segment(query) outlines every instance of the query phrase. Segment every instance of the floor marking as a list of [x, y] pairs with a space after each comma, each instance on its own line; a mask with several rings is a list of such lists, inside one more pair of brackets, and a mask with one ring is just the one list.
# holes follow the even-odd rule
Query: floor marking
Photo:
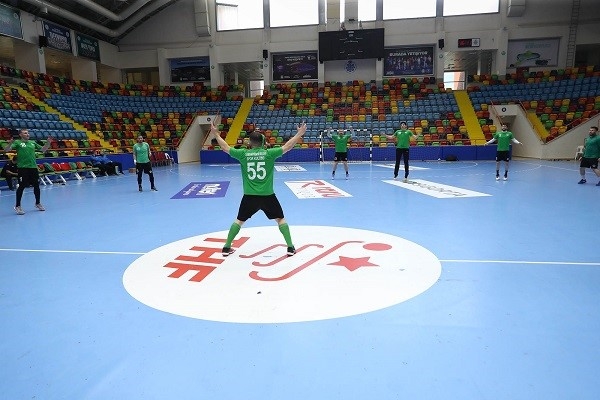
[[520, 264], [543, 265], [569, 265], [592, 266], [600, 266], [600, 262], [577, 262], [555, 261], [530, 261], [508, 260], [441, 260], [440, 258], [440, 262], [455, 263], [486, 263], [509, 264]]
[[[544, 265], [567, 265], [590, 266], [600, 266], [600, 262], [581, 262], [559, 261], [530, 261], [508, 260], [478, 260], [456, 259], [440, 259], [439, 262], [452, 263], [483, 263], [506, 264]], [[124, 252], [102, 251], [70, 250], [56, 250], [34, 249], [20, 249], [0, 248], [0, 251], [11, 252], [27, 252], [50, 253], [84, 254], [95, 254], [118, 255], [144, 255], [148, 252]]]
[[407, 182], [396, 180], [383, 180], [383, 182], [417, 192], [423, 194], [438, 198], [456, 198], [479, 197], [492, 196], [489, 194], [470, 190], [420, 179], [414, 179]]
[[145, 252], [125, 252], [103, 251], [95, 251], [73, 250], [55, 250], [33, 249], [18, 249], [0, 248], [0, 251], [11, 252], [28, 252], [51, 253], [64, 253], [87, 254], [99, 254], [122, 255], [142, 255], [147, 253]]

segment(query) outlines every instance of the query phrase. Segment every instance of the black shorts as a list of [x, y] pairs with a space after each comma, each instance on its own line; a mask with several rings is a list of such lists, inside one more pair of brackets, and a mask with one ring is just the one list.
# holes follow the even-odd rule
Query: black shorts
[[510, 152], [508, 151], [497, 151], [496, 156], [496, 161], [510, 161]]
[[141, 171], [145, 173], [148, 174], [152, 173], [152, 169], [151, 162], [147, 162], [149, 163], [136, 163], [136, 168], [138, 174]]
[[19, 168], [18, 171], [19, 184], [24, 187], [33, 186], [39, 186], [39, 172], [37, 168]]
[[335, 152], [334, 159], [334, 161], [347, 161], [347, 152]]
[[599, 169], [598, 168], [598, 158], [582, 158], [580, 163], [580, 167], [583, 168]]
[[268, 219], [284, 218], [283, 210], [275, 194], [266, 196], [250, 195], [244, 194], [239, 207], [237, 219], [241, 221], [245, 221], [252, 217], [257, 212], [260, 210], [264, 212]]

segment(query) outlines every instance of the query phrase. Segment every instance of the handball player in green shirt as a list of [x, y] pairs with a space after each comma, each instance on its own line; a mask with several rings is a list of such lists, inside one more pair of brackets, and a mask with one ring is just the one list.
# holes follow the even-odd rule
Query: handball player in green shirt
[[[581, 180], [577, 183], [582, 184], [586, 183], [585, 174], [586, 168], [590, 168], [600, 178], [600, 171], [598, 168], [598, 163], [600, 156], [600, 137], [598, 134], [598, 127], [593, 126], [589, 128], [589, 135], [584, 142], [584, 152], [580, 164], [580, 170]], [[600, 187], [600, 181], [595, 185]]]
[[133, 157], [136, 168], [137, 175], [138, 189], [141, 193], [142, 189], [142, 174], [145, 173], [149, 176], [149, 179], [152, 191], [157, 191], [157, 188], [155, 186], [154, 177], [150, 160], [151, 152], [150, 147], [148, 143], [144, 142], [143, 136], [139, 135], [137, 138], [137, 143], [133, 147]]
[[241, 201], [236, 220], [231, 224], [225, 244], [222, 250], [222, 255], [227, 256], [235, 251], [230, 247], [234, 239], [241, 229], [241, 225], [261, 209], [268, 218], [276, 221], [287, 245], [287, 256], [293, 256], [296, 251], [292, 241], [289, 227], [285, 219], [283, 210], [274, 192], [273, 185], [275, 160], [293, 148], [306, 131], [306, 123], [301, 123], [297, 128], [297, 133], [280, 147], [266, 149], [264, 145], [264, 137], [258, 130], [249, 134], [250, 148], [232, 148], [223, 138], [212, 120], [210, 134], [214, 137], [223, 151], [240, 162], [244, 194]]
[[499, 169], [500, 161], [505, 161], [504, 181], [508, 179], [508, 169], [510, 158], [510, 146], [511, 142], [518, 144], [523, 144], [514, 137], [512, 132], [508, 131], [508, 128], [506, 124], [501, 124], [501, 132], [496, 132], [493, 136], [485, 145], [491, 144], [497, 141], [496, 166], [496, 180], [500, 180]]
[[348, 135], [347, 130], [342, 129], [338, 129], [338, 135], [332, 135], [332, 130], [330, 127], [328, 130], [327, 136], [334, 142], [335, 146], [335, 153], [334, 157], [332, 175], [332, 179], [334, 179], [337, 166], [340, 161], [343, 163], [346, 175], [346, 179], [350, 178], [349, 177], [349, 172], [347, 160], [348, 144], [354, 137], [354, 131], [350, 125], [349, 130], [353, 133]]
[[408, 131], [406, 122], [400, 122], [400, 129], [395, 131], [393, 135], [385, 135], [389, 139], [396, 139], [396, 154], [394, 172], [394, 179], [397, 179], [398, 174], [399, 170], [399, 165], [402, 158], [404, 159], [404, 177], [403, 181], [406, 182], [408, 181], [409, 169], [409, 158], [410, 138], [415, 139], [419, 138], [411, 132], [409, 129]]
[[39, 183], [39, 172], [37, 166], [35, 151], [40, 151], [44, 153], [49, 149], [52, 138], [49, 136], [43, 147], [33, 140], [29, 140], [29, 131], [26, 129], [21, 129], [19, 133], [19, 139], [9, 141], [4, 148], [5, 151], [10, 151], [11, 149], [16, 150], [19, 185], [16, 191], [16, 204], [14, 208], [15, 212], [19, 215], [25, 214], [21, 206], [21, 201], [24, 189], [29, 186], [33, 186], [35, 201], [35, 207], [41, 211], [46, 211], [40, 200], [41, 195]]

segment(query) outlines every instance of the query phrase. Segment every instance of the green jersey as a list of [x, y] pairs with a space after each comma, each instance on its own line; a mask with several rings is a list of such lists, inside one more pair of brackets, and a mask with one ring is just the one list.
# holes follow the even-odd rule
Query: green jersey
[[140, 143], [138, 143], [134, 144], [133, 148], [133, 152], [135, 157], [136, 162], [141, 164], [150, 162], [149, 155], [149, 147], [148, 143], [144, 142]]
[[347, 152], [348, 150], [348, 142], [352, 136], [349, 134], [340, 135], [338, 134], [336, 135], [332, 135], [331, 138], [335, 144], [335, 152]]
[[493, 137], [497, 142], [497, 151], [509, 151], [510, 147], [510, 144], [513, 138], [513, 136], [512, 132], [508, 131], [499, 131], [494, 134]]
[[233, 148], [230, 149], [230, 156], [240, 162], [243, 182], [244, 195], [253, 195], [266, 196], [274, 194], [273, 184], [274, 174], [274, 166], [275, 160], [283, 155], [283, 149], [280, 147], [266, 149], [260, 148], [245, 149], [241, 148], [237, 149]]
[[411, 131], [409, 130], [398, 130], [394, 132], [394, 135], [396, 139], [396, 147], [402, 149], [408, 149], [410, 146], [410, 139], [413, 135]]
[[583, 158], [600, 158], [600, 135], [596, 135], [594, 136], [589, 136], [585, 139], [584, 146], [584, 151]]
[[36, 158], [35, 151], [43, 147], [38, 144], [32, 140], [25, 141], [20, 139], [17, 139], [12, 142], [11, 148], [15, 150], [17, 155], [17, 168], [37, 168]]

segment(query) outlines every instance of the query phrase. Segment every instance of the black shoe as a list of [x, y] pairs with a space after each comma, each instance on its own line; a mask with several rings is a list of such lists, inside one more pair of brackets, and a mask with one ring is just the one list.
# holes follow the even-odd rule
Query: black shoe
[[152, 186], [154, 187], [151, 187], [151, 190], [154, 191], [158, 191], [156, 187]]
[[222, 255], [225, 257], [229, 256], [229, 255], [234, 253], [235, 251], [236, 250], [229, 248], [231, 247], [223, 247], [222, 251]]
[[586, 179], [582, 179], [577, 183], [580, 184], [585, 184], [586, 183]]
[[294, 255], [295, 253], [296, 255], [296, 250], [294, 246], [290, 246], [292, 247], [287, 247], [287, 256], [290, 257]]
[[142, 187], [140, 184], [138, 189], [141, 193], [143, 191]]

